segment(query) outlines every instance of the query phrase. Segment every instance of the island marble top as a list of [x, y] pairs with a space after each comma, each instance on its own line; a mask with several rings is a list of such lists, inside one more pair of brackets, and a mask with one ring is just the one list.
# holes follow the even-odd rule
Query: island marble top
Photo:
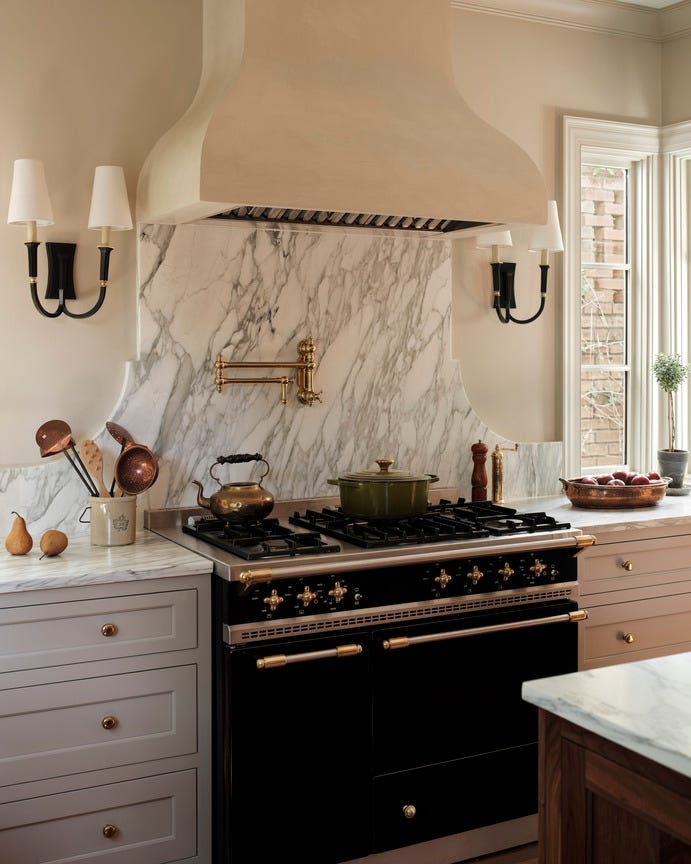
[[108, 547], [92, 546], [88, 537], [74, 538], [60, 555], [40, 559], [41, 551], [37, 543], [27, 555], [13, 556], [0, 549], [0, 593], [148, 579], [204, 574], [212, 572], [212, 561], [146, 530], [137, 533], [135, 542], [129, 545]]
[[686, 776], [691, 778], [691, 652], [524, 682], [522, 690], [524, 700]]

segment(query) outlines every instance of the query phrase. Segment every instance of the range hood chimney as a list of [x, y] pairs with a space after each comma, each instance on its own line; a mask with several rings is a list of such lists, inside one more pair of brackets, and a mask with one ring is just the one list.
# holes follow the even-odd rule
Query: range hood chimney
[[533, 161], [515, 143], [476, 116], [464, 101], [453, 80], [450, 54], [451, 0], [208, 0], [204, 0], [203, 66], [199, 88], [189, 111], [156, 143], [141, 172], [137, 198], [138, 221], [175, 223], [213, 217], [342, 225], [441, 233], [482, 225], [512, 222], [545, 223], [547, 194], [543, 180]]

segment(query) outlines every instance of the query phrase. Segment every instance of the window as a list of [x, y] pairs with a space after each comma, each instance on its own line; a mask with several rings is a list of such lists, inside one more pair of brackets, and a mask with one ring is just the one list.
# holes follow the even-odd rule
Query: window
[[564, 119], [565, 163], [564, 198], [565, 249], [564, 258], [564, 431], [566, 476], [603, 473], [617, 466], [654, 467], [650, 459], [652, 389], [647, 371], [660, 337], [657, 332], [659, 279], [657, 274], [659, 219], [656, 190], [660, 131], [654, 127], [568, 117]]
[[[567, 478], [604, 471], [616, 465], [635, 470], [649, 470], [657, 465], [656, 450], [666, 445], [659, 432], [665, 428], [664, 402], [650, 370], [657, 353], [679, 353], [686, 362], [691, 362], [689, 284], [689, 249], [691, 234], [691, 121], [663, 128], [572, 117], [564, 117], [564, 174], [562, 223], [564, 228], [564, 471]], [[687, 387], [676, 396], [678, 441], [690, 446], [691, 414]]]

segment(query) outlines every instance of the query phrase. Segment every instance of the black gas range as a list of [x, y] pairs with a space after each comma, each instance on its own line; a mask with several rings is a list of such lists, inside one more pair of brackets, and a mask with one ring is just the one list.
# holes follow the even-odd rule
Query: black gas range
[[[220, 864], [254, 864], [259, 848], [263, 860], [294, 858], [308, 864], [391, 864], [404, 846], [407, 861], [424, 864], [459, 861], [535, 840], [537, 723], [532, 709], [519, 697], [522, 681], [576, 670], [577, 623], [587, 616], [577, 603], [577, 554], [594, 539], [537, 509], [524, 512], [486, 502], [468, 503], [450, 490], [439, 490], [423, 516], [389, 522], [345, 518], [335, 498], [277, 503], [268, 518], [252, 526], [224, 526], [199, 507], [147, 512], [145, 527], [213, 560], [214, 708], [215, 769], [214, 790], [215, 860]], [[333, 830], [343, 812], [347, 814], [348, 830]], [[294, 830], [309, 815], [309, 831]]]

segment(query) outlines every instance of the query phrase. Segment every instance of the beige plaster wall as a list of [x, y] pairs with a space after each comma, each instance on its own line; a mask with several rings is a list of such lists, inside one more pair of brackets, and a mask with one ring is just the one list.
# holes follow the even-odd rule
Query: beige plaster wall
[[691, 116], [691, 88], [688, 84], [691, 80], [691, 34], [664, 42], [662, 53], [662, 124], [667, 125], [689, 120]]
[[[660, 123], [660, 45], [643, 39], [626, 38], [455, 9], [453, 38], [455, 77], [472, 109], [523, 146], [543, 172], [551, 197], [560, 198], [561, 116], [571, 114], [655, 124]], [[468, 397], [481, 418], [498, 433], [512, 440], [557, 440], [561, 438], [561, 255], [556, 255], [551, 266], [547, 308], [539, 320], [529, 325], [501, 324], [491, 308], [491, 287], [488, 251], [476, 251], [472, 240], [457, 241], [454, 253], [454, 351], [459, 360]], [[506, 250], [505, 259], [517, 261], [518, 316], [527, 317], [537, 310], [539, 295], [538, 255], [527, 252], [528, 232], [520, 228], [514, 232], [514, 249]]]
[[3, 309], [0, 319], [0, 362], [3, 380], [0, 407], [0, 467], [40, 462], [34, 436], [40, 422], [58, 417], [70, 423], [76, 438], [95, 437], [108, 419], [123, 386], [125, 363], [136, 351], [136, 231], [114, 234], [110, 285], [105, 303], [97, 316], [83, 321], [43, 318], [34, 309], [29, 296], [24, 229], [5, 224], [14, 158], [29, 157], [44, 160], [56, 225], [39, 231], [39, 296], [46, 290], [45, 240], [77, 242], [75, 277], [78, 300], [75, 311], [87, 310], [98, 295], [98, 232], [86, 230], [94, 168], [100, 164], [123, 164], [133, 213], [137, 178], [143, 160], [159, 136], [183, 113], [196, 91], [201, 63], [201, 0], [30, 0], [0, 0], [0, 118], [0, 275]]

